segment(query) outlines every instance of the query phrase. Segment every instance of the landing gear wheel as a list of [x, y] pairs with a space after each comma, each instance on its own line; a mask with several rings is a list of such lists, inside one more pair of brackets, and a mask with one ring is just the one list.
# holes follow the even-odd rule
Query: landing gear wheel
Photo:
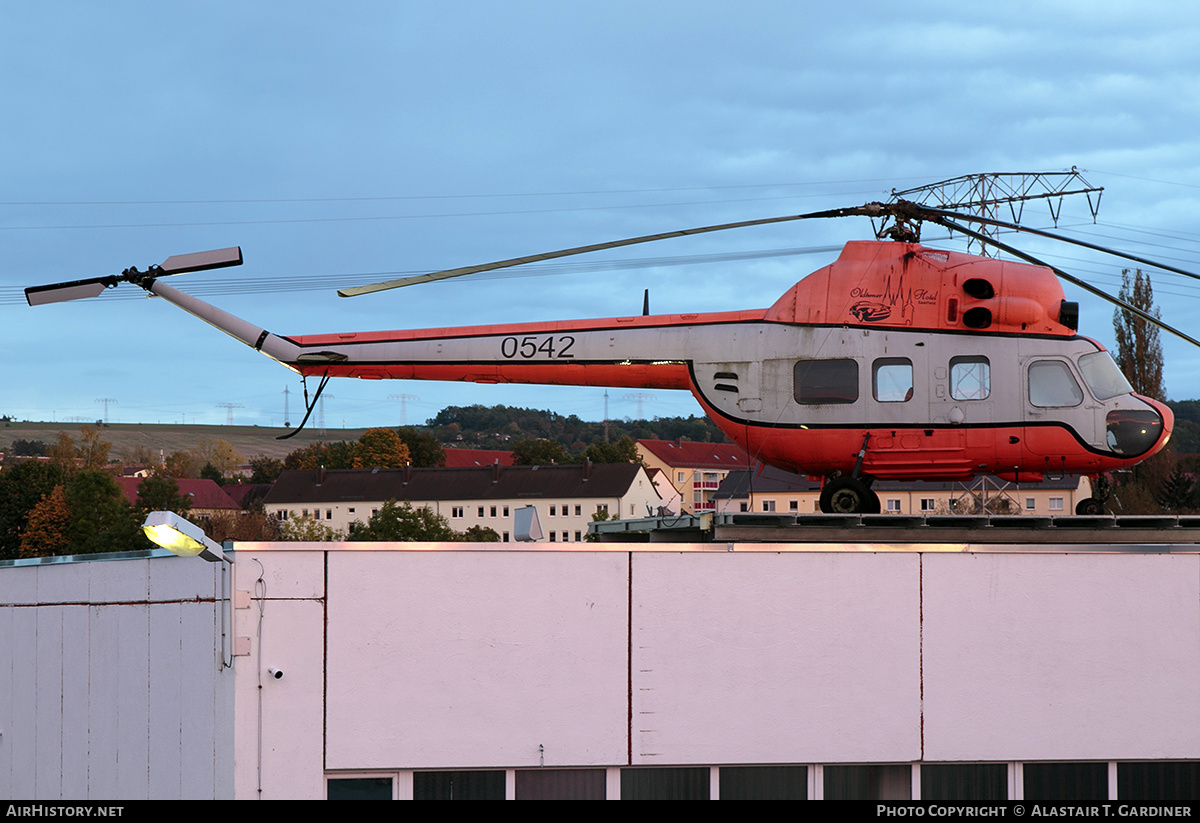
[[1082, 500], [1077, 504], [1075, 511], [1076, 515], [1086, 515], [1091, 516], [1103, 514], [1104, 510], [1102, 502], [1095, 498], [1090, 497]]
[[828, 481], [820, 494], [820, 507], [822, 512], [840, 514], [878, 513], [880, 509], [879, 498], [860, 481], [851, 478], [841, 477]]

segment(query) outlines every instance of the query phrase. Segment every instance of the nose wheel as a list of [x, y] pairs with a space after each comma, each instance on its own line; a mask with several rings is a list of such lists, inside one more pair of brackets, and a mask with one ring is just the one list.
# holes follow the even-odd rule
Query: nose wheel
[[819, 503], [822, 512], [837, 514], [876, 514], [880, 512], [881, 506], [879, 498], [862, 480], [848, 477], [839, 477], [827, 482], [821, 492]]

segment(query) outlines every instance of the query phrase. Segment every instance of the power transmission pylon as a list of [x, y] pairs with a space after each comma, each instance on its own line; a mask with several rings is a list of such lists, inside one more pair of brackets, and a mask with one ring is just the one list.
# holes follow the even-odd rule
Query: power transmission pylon
[[[995, 219], [1003, 219], [998, 213], [1002, 206], [1007, 206], [1012, 223], [1020, 224], [1025, 202], [1033, 200], [1045, 200], [1049, 208], [1051, 220], [1057, 226], [1064, 196], [1085, 194], [1093, 222], [1097, 216], [1103, 188], [1091, 186], [1075, 167], [1067, 171], [1053, 172], [989, 173], [966, 175], [902, 191], [892, 190], [891, 201], [905, 200], [925, 206]], [[894, 236], [897, 231], [916, 231], [919, 239], [919, 230], [914, 227], [889, 225], [890, 218], [884, 218], [877, 236]], [[979, 244], [978, 254], [985, 256], [993, 253], [990, 246], [982, 241], [968, 238], [967, 251], [971, 252], [973, 244]], [[988, 238], [999, 237], [1000, 227], [984, 225], [977, 230]]]
[[117, 404], [118, 400], [111, 398], [97, 398], [95, 402], [103, 404], [104, 408], [103, 418], [103, 422], [106, 426], [109, 422], [109, 404]]
[[233, 410], [243, 408], [243, 405], [239, 403], [217, 403], [217, 407], [223, 408], [227, 409], [227, 421], [226, 425], [232, 426], [234, 422], [233, 419]]
[[391, 394], [388, 399], [399, 399], [401, 402], [401, 427], [407, 427], [406, 400], [420, 400], [419, 396], [407, 394]]

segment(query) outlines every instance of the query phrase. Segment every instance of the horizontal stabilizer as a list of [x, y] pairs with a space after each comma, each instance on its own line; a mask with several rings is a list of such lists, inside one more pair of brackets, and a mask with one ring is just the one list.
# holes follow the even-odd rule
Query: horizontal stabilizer
[[176, 274], [242, 265], [243, 261], [240, 247], [236, 247], [173, 256], [164, 261], [159, 267], [161, 274]]
[[97, 278], [26, 288], [25, 293], [29, 305], [34, 306], [94, 297], [102, 293], [107, 286], [116, 284], [117, 278], [111, 277]]

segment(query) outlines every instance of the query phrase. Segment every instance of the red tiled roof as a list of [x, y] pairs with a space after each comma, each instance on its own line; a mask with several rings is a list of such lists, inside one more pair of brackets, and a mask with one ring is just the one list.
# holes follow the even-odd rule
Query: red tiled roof
[[502, 466], [513, 466], [513, 455], [512, 451], [463, 448], [447, 448], [444, 450], [446, 459], [445, 468], [467, 468], [493, 465], [496, 461]]
[[[184, 478], [176, 480], [181, 494], [190, 498], [192, 509], [216, 509], [239, 510], [238, 504], [231, 498], [213, 480]], [[129, 477], [117, 477], [117, 481], [130, 504], [137, 506], [137, 489], [143, 478]]]
[[638, 440], [638, 444], [667, 465], [675, 467], [703, 469], [722, 469], [728, 471], [750, 468], [749, 457], [738, 445], [694, 442], [690, 441]]

